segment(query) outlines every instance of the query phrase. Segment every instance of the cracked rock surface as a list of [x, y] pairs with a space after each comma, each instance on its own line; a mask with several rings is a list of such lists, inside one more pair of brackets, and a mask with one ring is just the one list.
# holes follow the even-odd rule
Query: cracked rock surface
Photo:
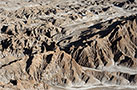
[[65, 90], [79, 89], [94, 90], [137, 90], [137, 80], [137, 0], [17, 0], [0, 0], [0, 90]]

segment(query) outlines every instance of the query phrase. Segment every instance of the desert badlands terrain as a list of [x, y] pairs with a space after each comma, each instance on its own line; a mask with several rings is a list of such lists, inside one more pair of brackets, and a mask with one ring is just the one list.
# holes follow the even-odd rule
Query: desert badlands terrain
[[137, 0], [0, 0], [0, 90], [137, 90]]

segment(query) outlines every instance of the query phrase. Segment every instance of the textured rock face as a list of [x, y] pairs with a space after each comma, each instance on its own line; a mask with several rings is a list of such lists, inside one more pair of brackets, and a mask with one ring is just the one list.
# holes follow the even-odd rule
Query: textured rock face
[[137, 1], [135, 0], [71, 0], [18, 0], [17, 2], [13, 0], [7, 1], [0, 0], [0, 74], [0, 90], [24, 90], [31, 89], [38, 90], [71, 89], [78, 89], [76, 88], [85, 89], [99, 90], [106, 89], [110, 90], [124, 89], [133, 90], [137, 84]]
[[80, 37], [78, 41], [72, 42], [74, 46], [71, 46], [69, 43], [67, 48], [71, 48], [75, 47], [73, 51], [70, 49], [69, 49], [68, 53], [70, 52], [70, 53], [73, 57], [80, 65], [93, 68], [102, 68], [105, 66], [109, 66], [115, 64], [113, 63], [117, 63], [117, 65], [120, 65], [128, 67], [135, 68], [136, 66], [136, 47], [137, 43], [136, 30], [136, 19], [137, 17], [133, 15], [134, 16], [124, 17], [118, 18], [117, 21], [112, 20], [102, 23], [98, 24], [88, 28], [88, 30], [83, 31], [81, 35], [78, 37]]

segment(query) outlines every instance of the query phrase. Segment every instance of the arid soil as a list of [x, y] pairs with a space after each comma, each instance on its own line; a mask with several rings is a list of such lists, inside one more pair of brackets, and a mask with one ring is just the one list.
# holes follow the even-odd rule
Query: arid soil
[[137, 0], [0, 0], [0, 90], [67, 90], [137, 90]]

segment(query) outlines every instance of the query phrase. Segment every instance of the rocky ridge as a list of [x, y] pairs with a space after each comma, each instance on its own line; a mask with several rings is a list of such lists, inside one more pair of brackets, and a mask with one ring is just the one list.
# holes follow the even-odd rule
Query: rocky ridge
[[[133, 87], [134, 88], [137, 84], [137, 42], [137, 0], [123, 0], [119, 1], [115, 0], [65, 0], [67, 1], [59, 0], [55, 1], [55, 0], [48, 1], [44, 0], [24, 0], [16, 2], [12, 0], [8, 2], [1, 1], [0, 14], [0, 53], [0, 89], [4, 90], [7, 89], [17, 90], [28, 89], [44, 90], [45, 89], [78, 89], [76, 88], [86, 89], [91, 88], [96, 89], [96, 87], [109, 88], [104, 86], [112, 86], [111, 90], [112, 89], [117, 89], [116, 85], [117, 86], [122, 86], [126, 88], [125, 86]], [[25, 7], [24, 4], [29, 5]]]

